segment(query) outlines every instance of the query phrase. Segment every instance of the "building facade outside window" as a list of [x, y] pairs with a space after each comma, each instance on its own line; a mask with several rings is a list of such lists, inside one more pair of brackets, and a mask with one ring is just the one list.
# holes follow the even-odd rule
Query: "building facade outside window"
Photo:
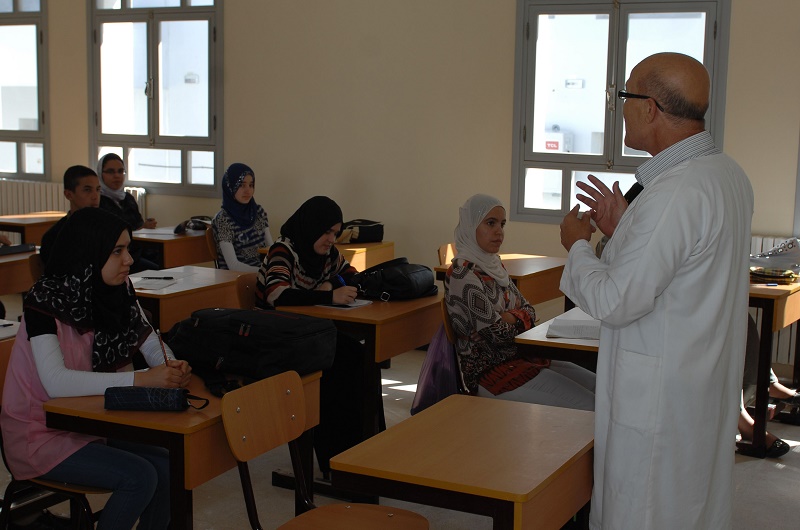
[[46, 0], [0, 0], [0, 178], [14, 178], [26, 180], [45, 180], [45, 175], [49, 168], [49, 132], [47, 63]]
[[730, 16], [730, 0], [697, 1], [630, 0], [577, 0], [569, 2], [538, 0], [519, 0], [517, 40], [511, 219], [557, 224], [569, 210], [577, 204], [575, 183], [593, 174], [610, 186], [618, 180], [623, 193], [635, 182], [634, 171], [650, 155], [624, 146], [623, 101], [617, 97], [633, 67], [647, 56], [664, 51], [685, 53], [702, 62], [710, 71], [712, 82], [711, 106], [706, 116], [706, 126], [721, 147], [725, 94], [724, 77], [727, 58], [727, 34]]
[[92, 97], [90, 154], [94, 160], [109, 152], [120, 154], [126, 164], [128, 185], [139, 186], [162, 193], [216, 197], [218, 179], [216, 168], [222, 167], [222, 2], [213, 0], [88, 0], [90, 4]]

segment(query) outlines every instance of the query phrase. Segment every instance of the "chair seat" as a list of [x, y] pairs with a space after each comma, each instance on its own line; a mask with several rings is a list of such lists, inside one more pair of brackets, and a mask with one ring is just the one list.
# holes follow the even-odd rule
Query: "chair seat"
[[301, 515], [296, 517], [287, 523], [279, 527], [279, 530], [412, 530], [429, 530], [429, 524], [427, 519], [416, 513], [406, 510], [387, 506], [351, 503], [320, 506]]
[[109, 494], [113, 491], [107, 489], [61, 482], [37, 478], [27, 480], [33, 483], [49, 489], [67, 491], [75, 493], [87, 495], [90, 494]]

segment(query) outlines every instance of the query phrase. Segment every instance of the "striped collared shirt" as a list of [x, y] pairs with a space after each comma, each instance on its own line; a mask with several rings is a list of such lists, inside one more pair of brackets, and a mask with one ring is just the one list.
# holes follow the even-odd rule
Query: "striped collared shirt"
[[669, 147], [641, 165], [636, 171], [635, 178], [645, 188], [657, 176], [667, 170], [687, 160], [721, 153], [720, 149], [716, 147], [709, 132], [703, 131], [679, 142]]

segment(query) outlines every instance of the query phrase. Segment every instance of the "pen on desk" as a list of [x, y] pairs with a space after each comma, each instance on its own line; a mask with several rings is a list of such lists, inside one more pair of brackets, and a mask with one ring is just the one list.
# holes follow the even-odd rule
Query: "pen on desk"
[[10, 327], [14, 324], [12, 323], [2, 323], [4, 324], [0, 324], [0, 327]]
[[164, 277], [142, 277], [142, 279], [149, 280], [172, 280], [175, 278], [170, 276], [166, 276]]
[[162, 351], [164, 358], [165, 364], [168, 364], [168, 360], [169, 360], [166, 352], [163, 340], [160, 333], [160, 330], [156, 329], [155, 332], [159, 340], [159, 341]]

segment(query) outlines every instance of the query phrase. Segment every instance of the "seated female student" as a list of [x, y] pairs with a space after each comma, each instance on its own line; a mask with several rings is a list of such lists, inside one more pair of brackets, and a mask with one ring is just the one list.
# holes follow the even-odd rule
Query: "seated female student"
[[[108, 153], [100, 158], [97, 164], [97, 174], [99, 178], [101, 188], [100, 207], [120, 217], [129, 225], [132, 230], [138, 230], [142, 228], [153, 229], [157, 226], [156, 220], [152, 218], [143, 219], [135, 198], [129, 193], [124, 190], [126, 178], [126, 169], [120, 156], [114, 153]], [[156, 270], [161, 268], [158, 264], [160, 257], [157, 253], [143, 254], [143, 249], [134, 242], [129, 249], [134, 259], [134, 264], [131, 270], [132, 273], [148, 270]]]
[[471, 393], [481, 396], [587, 410], [594, 410], [595, 375], [588, 370], [568, 362], [523, 358], [518, 354], [514, 339], [516, 335], [534, 326], [535, 312], [510, 279], [498, 254], [504, 238], [505, 210], [498, 199], [479, 194], [469, 198], [459, 211], [459, 222], [455, 232], [455, 241], [458, 252], [447, 272], [445, 283], [445, 295], [448, 314], [457, 337], [456, 351], [466, 387]]
[[235, 163], [229, 166], [222, 178], [222, 209], [217, 213], [212, 222], [212, 228], [217, 246], [219, 268], [249, 272], [256, 272], [262, 261], [258, 248], [269, 247], [273, 242], [269, 229], [268, 219], [265, 210], [255, 202], [254, 195], [255, 182], [253, 170], [245, 164]]
[[[268, 256], [257, 274], [256, 304], [261, 308], [272, 309], [287, 305], [345, 304], [353, 301], [357, 294], [356, 288], [345, 284], [357, 272], [336, 249], [334, 243], [343, 223], [342, 211], [334, 201], [327, 197], [317, 196], [306, 201], [281, 227], [281, 235], [270, 248]], [[362, 441], [361, 432], [362, 421], [357, 412], [363, 385], [372, 385], [376, 392], [375, 400], [380, 400], [380, 383], [363, 381], [360, 360], [364, 356], [359, 341], [340, 332], [337, 337], [337, 348], [333, 366], [323, 374], [321, 382], [320, 425], [315, 429], [314, 442], [320, 468], [325, 476], [329, 471], [329, 458]]]
[[[55, 397], [102, 395], [109, 386], [185, 387], [189, 382], [191, 369], [185, 361], [176, 361], [168, 349], [166, 362], [158, 339], [144, 316], [128, 277], [132, 259], [128, 251], [130, 230], [122, 219], [97, 208], [84, 208], [72, 214], [57, 238], [44, 274], [34, 285], [25, 298], [21, 323], [11, 354], [5, 381], [0, 419], [6, 459], [15, 479], [25, 479], [37, 477], [104, 488], [113, 490], [98, 521], [97, 530], [130, 530], [139, 519], [138, 529], [166, 529], [169, 525], [169, 456], [166, 449], [46, 428], [43, 403]], [[131, 371], [132, 356], [139, 349], [151, 368], [144, 371]]]

